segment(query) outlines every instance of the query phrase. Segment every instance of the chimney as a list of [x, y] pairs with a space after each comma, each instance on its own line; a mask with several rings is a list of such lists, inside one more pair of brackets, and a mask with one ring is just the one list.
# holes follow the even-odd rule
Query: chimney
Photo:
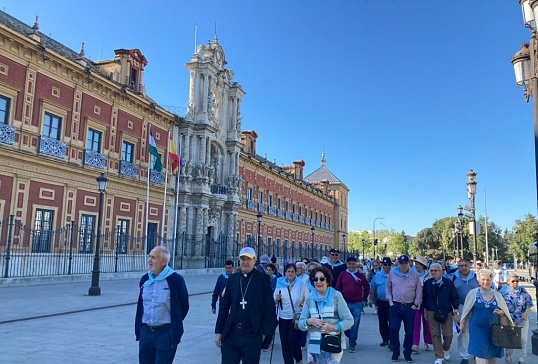
[[244, 151], [245, 149], [246, 153], [252, 156], [256, 156], [256, 141], [258, 136], [256, 132], [253, 130], [246, 130], [248, 131], [243, 131], [241, 134], [241, 142], [244, 146]]
[[303, 179], [303, 168], [305, 165], [305, 164], [304, 160], [295, 160], [294, 162], [293, 160], [295, 180], [299, 180], [302, 181]]

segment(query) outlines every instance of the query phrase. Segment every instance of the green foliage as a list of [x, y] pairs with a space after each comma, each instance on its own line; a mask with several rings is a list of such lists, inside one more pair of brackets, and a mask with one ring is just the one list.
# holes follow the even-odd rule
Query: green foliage
[[529, 213], [528, 213], [523, 220], [516, 220], [515, 223], [512, 234], [505, 234], [505, 236], [508, 240], [508, 252], [515, 255], [518, 261], [527, 261], [528, 249], [531, 243], [535, 242], [538, 229], [538, 225], [536, 217]]

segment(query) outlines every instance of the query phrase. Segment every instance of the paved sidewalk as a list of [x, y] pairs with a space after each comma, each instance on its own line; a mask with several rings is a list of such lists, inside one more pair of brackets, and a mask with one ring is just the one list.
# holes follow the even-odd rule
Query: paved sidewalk
[[[95, 297], [86, 296], [91, 282], [60, 283], [0, 288], [0, 364], [83, 364], [87, 363], [114, 364], [137, 364], [138, 345], [134, 340], [134, 318], [138, 287], [138, 279], [121, 279], [101, 282], [102, 295]], [[217, 275], [184, 275], [190, 296], [191, 308], [185, 322], [186, 331], [180, 344], [174, 363], [220, 363], [220, 350], [214, 346], [214, 324], [217, 316], [211, 314], [210, 305], [211, 294]], [[390, 351], [379, 346], [380, 339], [377, 328], [377, 318], [369, 307], [362, 317], [356, 354], [345, 353], [341, 364], [361, 363], [390, 363]], [[423, 352], [413, 356], [416, 364], [433, 364], [433, 352]], [[272, 363], [282, 363], [281, 349], [277, 339], [274, 346]], [[460, 360], [455, 339], [451, 351], [452, 355], [451, 364], [458, 364]], [[533, 333], [529, 331], [529, 338], [527, 363], [538, 363], [538, 357], [531, 354], [530, 337]], [[531, 330], [536, 328], [536, 308], [531, 316]], [[269, 363], [271, 352], [263, 353], [261, 363]], [[524, 282], [524, 287], [535, 297], [534, 286]]]

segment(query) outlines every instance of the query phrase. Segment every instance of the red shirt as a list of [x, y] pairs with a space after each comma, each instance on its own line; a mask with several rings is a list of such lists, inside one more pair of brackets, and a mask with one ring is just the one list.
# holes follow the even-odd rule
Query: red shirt
[[366, 300], [369, 294], [370, 288], [369, 282], [364, 274], [357, 271], [352, 274], [357, 278], [355, 279], [347, 270], [340, 273], [338, 277], [335, 289], [341, 292], [344, 298], [347, 303], [360, 303]]

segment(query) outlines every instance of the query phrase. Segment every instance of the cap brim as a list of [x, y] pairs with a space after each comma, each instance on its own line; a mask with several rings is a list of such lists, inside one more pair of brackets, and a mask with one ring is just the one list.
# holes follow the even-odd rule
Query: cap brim
[[246, 253], [242, 254], [239, 256], [241, 257], [245, 256], [251, 258], [255, 258], [255, 255], [250, 254]]

